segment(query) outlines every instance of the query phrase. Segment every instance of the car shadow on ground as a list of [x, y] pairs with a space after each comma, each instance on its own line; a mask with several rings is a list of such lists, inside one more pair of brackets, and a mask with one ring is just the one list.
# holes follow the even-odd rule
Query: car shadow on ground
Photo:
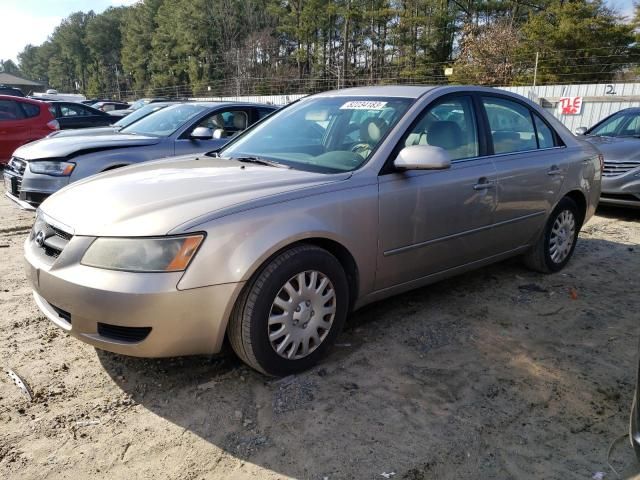
[[[638, 254], [622, 243], [582, 238], [570, 266], [561, 274], [546, 276], [527, 271], [514, 259], [376, 303], [353, 314], [331, 354], [320, 365], [302, 374], [282, 379], [268, 378], [245, 367], [229, 351], [213, 358], [199, 357], [153, 360], [132, 358], [99, 351], [98, 358], [112, 379], [141, 406], [211, 443], [225, 454], [293, 478], [378, 478], [382, 473], [397, 472], [396, 478], [587, 478], [606, 468], [606, 451], [611, 441], [626, 431], [633, 388], [637, 342], [637, 323], [628, 312], [638, 311], [637, 295], [621, 296], [619, 288], [599, 281], [598, 272], [603, 268], [617, 269], [620, 280], [635, 278]], [[633, 453], [626, 441], [616, 447], [612, 460], [620, 470], [630, 469]]]

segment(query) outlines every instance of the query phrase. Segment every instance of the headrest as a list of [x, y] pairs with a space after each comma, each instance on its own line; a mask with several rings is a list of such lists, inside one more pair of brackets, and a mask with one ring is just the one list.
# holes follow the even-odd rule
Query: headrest
[[437, 121], [430, 126], [427, 133], [427, 141], [429, 145], [441, 147], [446, 150], [451, 150], [461, 147], [464, 143], [462, 131], [457, 123], [452, 121]]
[[233, 122], [234, 128], [235, 128], [239, 130], [243, 130], [247, 128], [247, 120], [246, 116], [247, 115], [242, 112], [235, 112], [233, 118]]
[[386, 132], [388, 128], [387, 122], [383, 119], [379, 118], [375, 118], [370, 120], [363, 123], [360, 128], [361, 140], [366, 143], [377, 144]]

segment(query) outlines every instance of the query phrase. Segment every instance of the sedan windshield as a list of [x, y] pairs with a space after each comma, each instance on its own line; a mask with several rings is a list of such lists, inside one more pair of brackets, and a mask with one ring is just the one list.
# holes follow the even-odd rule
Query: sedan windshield
[[405, 98], [367, 97], [317, 97], [302, 101], [274, 114], [219, 153], [221, 157], [232, 158], [258, 157], [284, 164], [294, 168], [324, 172], [337, 172], [354, 170], [365, 163], [390, 130], [407, 110], [413, 100]]
[[640, 136], [640, 112], [620, 112], [620, 113], [613, 115], [594, 127], [586, 133], [587, 135], [621, 137]]
[[171, 135], [189, 120], [203, 112], [209, 107], [193, 104], [180, 104], [165, 108], [150, 115], [121, 130], [121, 132], [162, 137], [167, 137]]
[[119, 120], [112, 125], [114, 126], [124, 128], [145, 117], [152, 113], [165, 107], [167, 105], [159, 104], [150, 104], [139, 109], [127, 115]]

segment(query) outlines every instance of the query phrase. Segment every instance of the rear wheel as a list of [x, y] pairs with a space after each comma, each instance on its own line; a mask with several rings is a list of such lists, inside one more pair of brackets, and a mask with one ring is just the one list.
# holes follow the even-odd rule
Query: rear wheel
[[524, 257], [525, 264], [531, 269], [545, 273], [551, 273], [559, 271], [567, 265], [574, 251], [581, 226], [581, 217], [576, 203], [570, 197], [564, 197], [558, 204], [550, 216], [540, 237], [534, 246]]
[[270, 375], [289, 375], [309, 368], [321, 359], [334, 342], [345, 321], [349, 303], [347, 278], [341, 265], [335, 257], [325, 250], [311, 245], [300, 245], [285, 251], [274, 258], [249, 282], [237, 303], [229, 323], [228, 334], [233, 349], [244, 362], [257, 370]]

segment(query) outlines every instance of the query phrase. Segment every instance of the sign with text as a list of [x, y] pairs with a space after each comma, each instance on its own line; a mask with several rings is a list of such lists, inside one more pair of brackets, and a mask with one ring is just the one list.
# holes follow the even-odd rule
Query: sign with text
[[558, 113], [564, 115], [580, 115], [582, 107], [583, 99], [582, 97], [560, 97], [558, 104]]

